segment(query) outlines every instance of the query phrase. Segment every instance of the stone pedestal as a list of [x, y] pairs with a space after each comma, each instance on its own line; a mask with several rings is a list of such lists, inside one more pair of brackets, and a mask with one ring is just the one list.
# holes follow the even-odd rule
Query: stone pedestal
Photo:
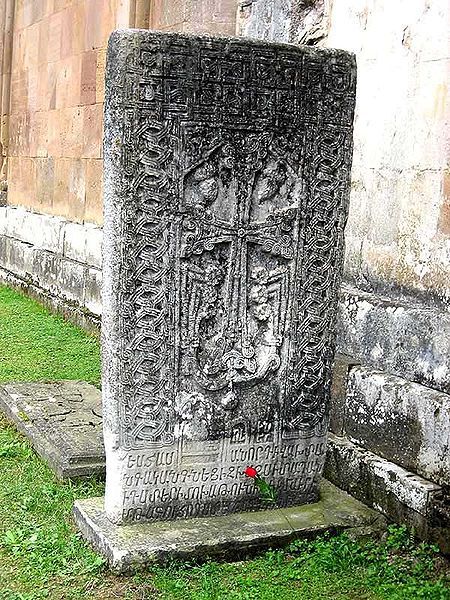
[[156, 562], [165, 563], [178, 559], [190, 561], [211, 558], [232, 558], [243, 557], [252, 552], [278, 547], [300, 538], [310, 539], [327, 531], [336, 532], [346, 531], [351, 535], [372, 535], [381, 532], [386, 524], [383, 516], [322, 479], [320, 501], [315, 504], [255, 512], [237, 513], [216, 517], [206, 517], [183, 520], [122, 525], [114, 525], [105, 515], [103, 498], [93, 498], [76, 501], [74, 509], [74, 518], [83, 535], [107, 559], [109, 567], [118, 572], [129, 572], [152, 565]]
[[353, 55], [340, 51], [264, 43], [232, 38], [213, 38], [141, 31], [117, 31], [110, 37], [106, 81], [105, 132], [105, 193], [103, 323], [103, 403], [107, 473], [105, 508], [107, 517], [115, 524], [219, 515], [266, 508], [253, 482], [242, 473], [250, 465], [276, 490], [278, 508], [316, 501], [325, 452], [331, 367], [334, 351], [334, 325], [343, 254], [343, 231], [347, 216], [355, 91], [355, 61]]

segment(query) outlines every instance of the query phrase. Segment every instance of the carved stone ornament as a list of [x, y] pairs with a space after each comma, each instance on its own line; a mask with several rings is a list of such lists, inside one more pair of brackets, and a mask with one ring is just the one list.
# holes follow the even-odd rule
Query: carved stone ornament
[[117, 31], [111, 37], [108, 50], [105, 116], [105, 185], [103, 363], [103, 393], [107, 466], [106, 511], [113, 522], [184, 518], [262, 508], [261, 501], [242, 471], [251, 463], [277, 489], [280, 506], [316, 500], [325, 451], [331, 364], [334, 352], [334, 323], [343, 256], [343, 235], [348, 203], [356, 71], [354, 57], [346, 52], [257, 42], [234, 38], [216, 38], [138, 31]]

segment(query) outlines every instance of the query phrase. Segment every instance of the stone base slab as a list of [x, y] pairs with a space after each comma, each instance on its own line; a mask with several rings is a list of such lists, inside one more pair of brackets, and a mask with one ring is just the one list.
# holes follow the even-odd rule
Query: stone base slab
[[162, 563], [172, 559], [203, 559], [213, 556], [234, 556], [260, 549], [280, 546], [300, 537], [311, 537], [327, 531], [338, 532], [349, 529], [368, 531], [381, 530], [385, 524], [383, 517], [326, 481], [322, 481], [321, 498], [317, 503], [289, 508], [231, 514], [226, 516], [198, 518], [185, 520], [143, 523], [128, 525], [115, 525], [106, 517], [103, 506], [103, 498], [93, 498], [76, 501], [74, 507], [75, 522], [85, 538], [91, 542], [96, 550], [105, 556], [111, 569], [120, 572], [128, 572], [155, 562]]
[[59, 478], [74, 478], [91, 475], [105, 476], [105, 457], [103, 441], [101, 405], [101, 391], [86, 382], [74, 381], [59, 381], [50, 383], [44, 382], [13, 383], [0, 386], [0, 409], [30, 441], [37, 452], [50, 466]]

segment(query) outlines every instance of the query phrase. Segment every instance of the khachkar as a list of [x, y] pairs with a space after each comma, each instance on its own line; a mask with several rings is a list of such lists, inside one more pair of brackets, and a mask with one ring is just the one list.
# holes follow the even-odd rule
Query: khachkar
[[110, 37], [106, 83], [103, 365], [104, 426], [107, 459], [106, 514], [115, 523], [215, 515], [265, 507], [244, 469], [251, 465], [277, 490], [279, 507], [316, 501], [325, 452], [331, 365], [334, 351], [334, 324], [343, 253], [343, 232], [347, 214], [355, 91], [355, 58], [346, 52], [223, 38], [197, 37], [141, 31], [118, 31]]

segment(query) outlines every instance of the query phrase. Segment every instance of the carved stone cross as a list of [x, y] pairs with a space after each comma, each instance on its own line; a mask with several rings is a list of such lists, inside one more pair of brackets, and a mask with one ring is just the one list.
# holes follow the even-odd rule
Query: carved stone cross
[[[225, 288], [224, 301], [225, 314], [202, 359], [203, 364], [199, 366], [195, 354], [201, 345], [200, 329], [203, 322], [191, 305], [189, 310], [186, 343], [192, 350], [191, 362], [198, 367], [192, 370], [196, 378], [205, 388], [218, 390], [228, 386], [227, 403], [235, 405], [234, 383], [254, 381], [265, 377], [280, 366], [279, 350], [282, 344], [285, 309], [283, 298], [289, 272], [287, 265], [294, 257], [298, 225], [297, 221], [299, 193], [294, 184], [295, 175], [282, 159], [272, 157], [259, 146], [259, 152], [264, 158], [259, 165], [245, 163], [240, 167], [224, 152], [213, 162], [206, 160], [189, 173], [187, 188], [187, 214], [182, 220], [181, 255], [183, 259], [210, 252], [219, 244], [229, 244], [223, 275]], [[259, 246], [264, 253], [283, 259], [270, 273], [263, 265], [256, 265], [249, 273], [248, 246]], [[220, 174], [222, 163], [242, 175], [227, 189], [223, 184]], [[196, 291], [202, 286], [210, 292], [221, 280], [207, 281], [211, 274], [208, 270], [204, 273], [195, 273]], [[225, 220], [213, 209], [218, 200], [226, 201], [230, 208], [230, 220]], [[182, 261], [184, 276], [194, 275], [189, 261]], [[264, 204], [271, 205], [278, 200], [279, 208], [268, 213]], [[264, 333], [260, 340], [260, 352], [255, 346], [255, 339], [262, 328]], [[253, 318], [253, 332], [249, 321], [249, 310]]]
[[105, 505], [108, 517], [115, 522], [181, 518], [263, 508], [260, 497], [243, 473], [250, 463], [276, 489], [279, 506], [315, 501], [324, 460], [328, 397], [334, 345], [334, 323], [343, 253], [343, 231], [347, 215], [355, 86], [355, 61], [349, 53], [235, 39], [200, 37], [139, 31], [113, 33], [108, 51], [105, 121], [105, 180], [103, 366], [104, 419], [107, 474]]

